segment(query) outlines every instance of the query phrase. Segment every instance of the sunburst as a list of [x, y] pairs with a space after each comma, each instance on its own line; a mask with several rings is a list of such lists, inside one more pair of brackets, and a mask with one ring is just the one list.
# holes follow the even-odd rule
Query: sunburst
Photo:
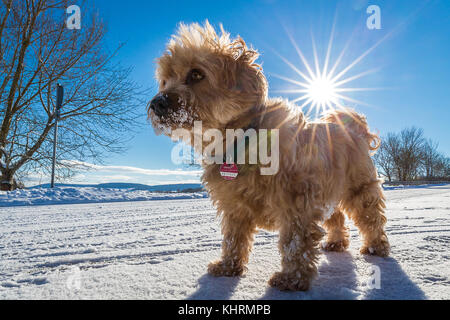
[[336, 104], [336, 98], [337, 100], [336, 92], [337, 88], [335, 82], [331, 81], [328, 77], [324, 77], [319, 75], [312, 79], [311, 83], [306, 87], [306, 93], [305, 97], [311, 99], [312, 103], [321, 106], [322, 108], [326, 105], [332, 103]]
[[321, 113], [338, 108], [339, 109], [345, 110], [344, 103], [352, 103], [367, 106], [367, 103], [354, 99], [346, 94], [359, 91], [366, 91], [379, 90], [383, 88], [363, 88], [347, 87], [347, 84], [377, 71], [377, 67], [354, 75], [348, 76], [349, 71], [362, 60], [382, 42], [392, 34], [390, 32], [357, 58], [345, 67], [341, 67], [341, 63], [344, 55], [349, 45], [350, 39], [346, 44], [332, 66], [330, 68], [331, 54], [334, 37], [336, 20], [335, 19], [332, 27], [325, 58], [322, 67], [320, 63], [313, 34], [311, 32], [312, 47], [314, 58], [313, 64], [308, 61], [290, 33], [285, 29], [289, 39], [303, 64], [304, 70], [296, 66], [290, 61], [278, 53], [277, 54], [288, 66], [300, 76], [300, 79], [293, 79], [275, 74], [270, 74], [276, 77], [294, 84], [297, 88], [290, 90], [278, 90], [278, 92], [296, 94], [300, 95], [291, 101], [300, 104], [300, 108], [308, 108], [306, 114], [309, 116], [314, 109], [316, 117]]

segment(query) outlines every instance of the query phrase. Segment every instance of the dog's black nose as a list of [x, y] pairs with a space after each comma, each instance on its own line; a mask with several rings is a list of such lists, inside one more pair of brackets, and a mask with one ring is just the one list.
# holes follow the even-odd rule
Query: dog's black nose
[[161, 116], [166, 115], [169, 107], [169, 100], [167, 96], [167, 95], [162, 94], [158, 94], [158, 95], [154, 97], [150, 103], [150, 108], [154, 111], [156, 115], [160, 117]]

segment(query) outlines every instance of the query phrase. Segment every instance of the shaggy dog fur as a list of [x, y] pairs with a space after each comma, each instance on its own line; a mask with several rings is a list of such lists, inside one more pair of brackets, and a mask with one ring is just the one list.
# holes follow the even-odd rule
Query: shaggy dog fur
[[279, 170], [277, 174], [264, 176], [257, 170], [247, 170], [232, 181], [225, 181], [219, 174], [220, 164], [204, 165], [202, 180], [222, 220], [223, 243], [221, 259], [209, 264], [208, 272], [215, 276], [239, 276], [245, 272], [254, 236], [258, 228], [279, 231], [279, 250], [281, 254], [281, 271], [273, 274], [268, 284], [282, 290], [307, 290], [316, 274], [320, 242], [325, 233], [321, 225], [327, 230], [327, 236], [322, 248], [331, 251], [343, 251], [349, 246], [349, 235], [346, 227], [344, 213], [357, 225], [364, 241], [360, 253], [387, 256], [389, 252], [389, 244], [384, 229], [386, 221], [384, 197], [370, 153], [379, 141], [377, 136], [369, 132], [365, 117], [351, 110], [333, 111], [314, 122], [309, 121], [302, 112], [284, 100], [267, 98], [267, 82], [260, 66], [255, 63], [259, 53], [247, 46], [240, 37], [234, 40], [222, 29], [219, 35], [207, 21], [203, 27], [197, 24], [179, 26], [178, 33], [168, 42], [167, 51], [159, 58], [156, 74], [159, 85], [159, 96], [164, 95], [169, 102], [167, 114], [158, 116], [150, 106], [147, 112], [155, 129], [169, 135], [171, 129], [181, 128], [192, 129], [194, 120], [202, 120], [203, 129], [218, 128], [224, 135], [227, 128], [247, 128], [251, 122], [258, 128], [271, 129], [278, 128], [280, 145]]

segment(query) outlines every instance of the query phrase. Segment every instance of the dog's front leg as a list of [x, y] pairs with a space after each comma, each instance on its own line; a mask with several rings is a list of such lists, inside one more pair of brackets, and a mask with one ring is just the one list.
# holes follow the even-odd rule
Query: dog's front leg
[[304, 291], [309, 289], [311, 281], [317, 273], [317, 257], [319, 253], [319, 242], [325, 232], [313, 221], [303, 221], [308, 219], [300, 219], [297, 215], [283, 221], [280, 231], [279, 249], [281, 256], [282, 271], [275, 273], [269, 281], [269, 285], [277, 288], [281, 290]]
[[254, 235], [256, 231], [256, 224], [244, 213], [239, 214], [235, 212], [232, 216], [225, 213], [222, 220], [222, 232], [224, 237], [222, 243], [222, 255], [221, 260], [210, 263], [208, 267], [208, 273], [214, 276], [238, 276], [243, 274], [246, 269], [246, 266], [252, 246]]

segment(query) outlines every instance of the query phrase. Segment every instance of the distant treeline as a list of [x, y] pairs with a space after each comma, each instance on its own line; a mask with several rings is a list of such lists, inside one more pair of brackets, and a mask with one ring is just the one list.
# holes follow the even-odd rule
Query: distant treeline
[[380, 148], [374, 156], [374, 161], [378, 168], [380, 174], [386, 177], [389, 182], [394, 181], [414, 181], [418, 180], [433, 181], [450, 181], [450, 158], [438, 151], [438, 142], [425, 138], [423, 129], [412, 127], [404, 129], [398, 133], [389, 133], [384, 137], [381, 138], [382, 142]]
[[178, 189], [175, 191], [171, 191], [157, 190], [153, 192], [157, 193], [165, 193], [169, 192], [178, 193], [196, 193], [206, 191], [203, 187], [197, 187], [199, 188], [194, 188]]

